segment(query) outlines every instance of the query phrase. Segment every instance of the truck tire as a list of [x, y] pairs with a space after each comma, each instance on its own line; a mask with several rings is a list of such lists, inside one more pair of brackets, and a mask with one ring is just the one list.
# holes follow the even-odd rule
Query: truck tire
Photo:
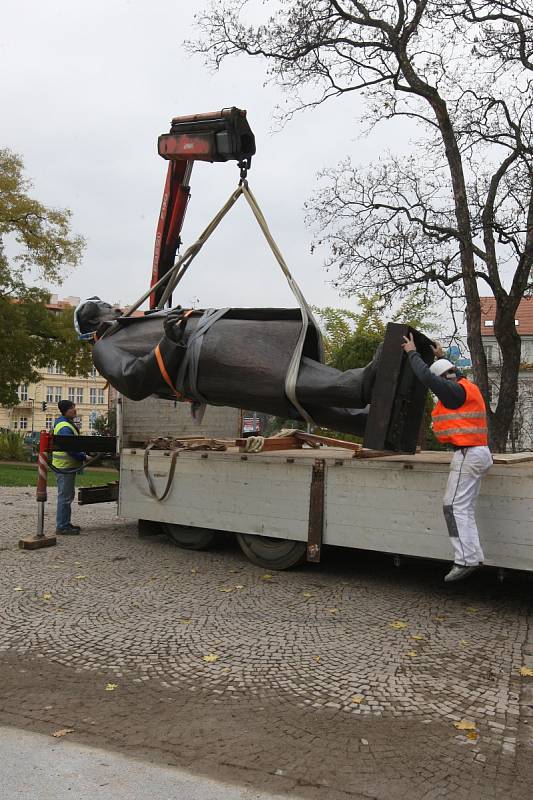
[[246, 557], [253, 563], [264, 568], [275, 570], [281, 570], [288, 569], [300, 563], [305, 559], [307, 548], [307, 543], [293, 540], [247, 534], [237, 534], [238, 543]]
[[170, 523], [162, 523], [162, 527], [175, 544], [185, 549], [194, 550], [206, 550], [213, 544], [216, 534], [213, 530], [203, 528], [186, 526]]

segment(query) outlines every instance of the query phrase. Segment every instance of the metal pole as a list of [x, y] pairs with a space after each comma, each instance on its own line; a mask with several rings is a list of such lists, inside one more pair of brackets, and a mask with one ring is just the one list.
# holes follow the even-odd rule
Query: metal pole
[[53, 432], [41, 431], [40, 436], [38, 466], [38, 476], [36, 494], [36, 498], [38, 506], [37, 523], [37, 528], [36, 535], [32, 537], [26, 537], [19, 540], [19, 548], [26, 550], [33, 550], [45, 547], [56, 545], [56, 535], [45, 535], [44, 530], [45, 508], [45, 503], [47, 499], [47, 485], [48, 459], [53, 447]]
[[34, 409], [35, 399], [29, 398], [32, 405], [32, 423], [31, 432], [34, 433]]
[[48, 455], [52, 445], [52, 434], [46, 431], [41, 431], [40, 438], [38, 464], [38, 477], [36, 493], [36, 498], [38, 505], [37, 532], [37, 538], [44, 538], [44, 505], [47, 500]]

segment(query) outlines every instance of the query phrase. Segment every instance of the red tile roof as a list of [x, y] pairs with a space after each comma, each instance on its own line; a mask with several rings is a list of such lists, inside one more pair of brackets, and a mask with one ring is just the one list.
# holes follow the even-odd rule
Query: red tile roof
[[[533, 335], [533, 297], [522, 299], [518, 307], [515, 318], [520, 322], [517, 326], [517, 331], [522, 335]], [[494, 335], [493, 326], [485, 323], [494, 322], [496, 305], [494, 297], [480, 297], [481, 311], [481, 331], [482, 335]]]

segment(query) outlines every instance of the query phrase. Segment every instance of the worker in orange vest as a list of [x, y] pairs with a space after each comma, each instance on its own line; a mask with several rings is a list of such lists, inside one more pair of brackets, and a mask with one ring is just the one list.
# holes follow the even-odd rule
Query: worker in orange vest
[[438, 401], [432, 413], [433, 430], [439, 442], [451, 445], [454, 451], [447, 485], [443, 502], [443, 511], [455, 556], [453, 566], [443, 580], [451, 582], [463, 579], [479, 568], [484, 559], [475, 518], [475, 509], [482, 478], [493, 463], [488, 444], [486, 407], [479, 388], [460, 374], [453, 363], [446, 359], [440, 345], [432, 346], [436, 360], [429, 368], [416, 350], [413, 337], [409, 335], [402, 346], [408, 356], [411, 367], [417, 378], [436, 395]]

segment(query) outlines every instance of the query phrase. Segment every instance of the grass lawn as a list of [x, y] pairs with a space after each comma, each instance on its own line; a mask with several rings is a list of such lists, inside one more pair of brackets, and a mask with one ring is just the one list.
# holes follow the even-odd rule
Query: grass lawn
[[[37, 481], [37, 471], [36, 467], [28, 464], [8, 464], [4, 463], [0, 465], [0, 486], [9, 486], [36, 487]], [[76, 476], [76, 486], [90, 486], [109, 483], [118, 480], [119, 473], [115, 470], [109, 469], [102, 469], [94, 470], [88, 467], [83, 474]], [[55, 474], [49, 469], [48, 476], [48, 486], [56, 486]]]

